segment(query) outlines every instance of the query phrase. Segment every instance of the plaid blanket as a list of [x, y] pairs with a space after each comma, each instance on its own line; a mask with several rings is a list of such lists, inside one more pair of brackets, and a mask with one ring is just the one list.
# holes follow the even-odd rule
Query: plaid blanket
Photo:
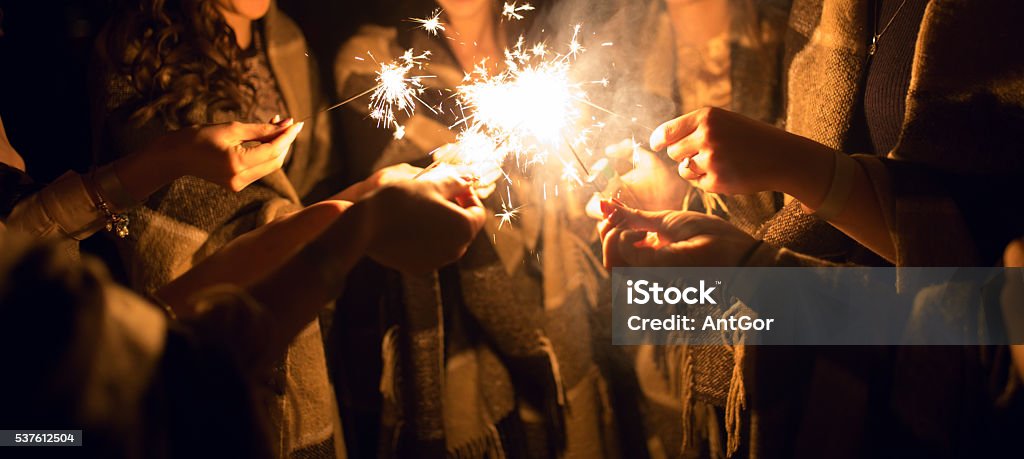
[[[322, 176], [329, 145], [329, 122], [319, 115], [307, 122], [307, 126], [294, 143], [285, 170], [276, 171], [237, 194], [195, 177], [182, 177], [156, 193], [146, 202], [129, 213], [131, 232], [128, 238], [116, 241], [133, 288], [151, 294], [236, 237], [301, 207], [300, 197], [310, 192]], [[263, 389], [263, 403], [277, 435], [273, 442], [278, 456], [335, 457], [333, 399], [327, 376], [319, 325], [315, 322], [300, 334]], [[102, 162], [131, 153], [173, 127], [155, 120], [140, 127], [128, 121], [130, 114], [146, 100], [124, 76], [112, 71], [112, 66], [107, 65], [97, 71], [93, 83], [96, 118], [97, 157]], [[323, 104], [317, 97], [314, 64], [308, 56], [301, 30], [273, 6], [263, 21], [263, 48], [277, 81], [279, 96], [293, 117], [304, 116]], [[206, 107], [194, 106], [191, 122], [198, 124], [239, 120], [240, 113], [218, 113], [207, 119]]]

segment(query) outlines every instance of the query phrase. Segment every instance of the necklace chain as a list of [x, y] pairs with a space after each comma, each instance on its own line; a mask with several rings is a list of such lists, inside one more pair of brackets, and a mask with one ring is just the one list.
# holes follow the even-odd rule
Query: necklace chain
[[[903, 0], [897, 8], [893, 15], [880, 31], [873, 33], [872, 39], [869, 48], [869, 55], [874, 55], [877, 50], [877, 44], [879, 40], [892, 24], [908, 0]], [[877, 31], [877, 26], [880, 19], [881, 11], [881, 2], [877, 4], [878, 8], [878, 12], [876, 15], [876, 20], [873, 29]]]

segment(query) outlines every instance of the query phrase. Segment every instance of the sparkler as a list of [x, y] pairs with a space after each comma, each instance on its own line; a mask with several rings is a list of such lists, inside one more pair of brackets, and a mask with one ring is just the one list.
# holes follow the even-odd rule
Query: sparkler
[[[453, 143], [431, 152], [434, 160], [418, 177], [442, 164], [453, 166], [458, 174], [475, 177], [477, 186], [487, 187], [504, 177], [507, 182], [511, 181], [505, 167], [512, 158], [519, 167], [545, 164], [552, 154], [559, 158], [562, 165], [560, 179], [572, 186], [599, 186], [590, 177], [588, 167], [574, 144], [585, 146], [590, 132], [586, 129], [577, 129], [584, 105], [623, 119], [627, 118], [590, 101], [584, 89], [585, 85], [609, 86], [607, 78], [594, 81], [576, 82], [571, 77], [571, 66], [586, 49], [580, 41], [582, 25], [576, 24], [564, 55], [554, 52], [543, 42], [527, 47], [522, 36], [512, 48], [505, 51], [504, 70], [493, 73], [484, 62], [473, 69], [457, 89], [456, 104], [465, 116], [449, 128], [463, 127]], [[508, 202], [502, 199], [502, 210], [494, 215], [500, 219], [498, 228], [512, 223], [520, 208], [512, 206], [510, 194]], [[535, 9], [530, 4], [504, 3], [502, 16], [511, 20], [523, 19], [521, 12]], [[439, 21], [439, 11], [432, 17], [415, 21], [429, 32], [443, 26]], [[401, 111], [401, 102], [395, 105]], [[554, 188], [557, 197], [557, 183]]]
[[498, 231], [507, 223], [511, 225], [513, 221], [518, 215], [523, 206], [515, 207], [512, 206], [512, 199], [510, 190], [507, 186], [506, 188], [508, 200], [507, 204], [503, 197], [501, 200], [502, 211], [495, 214], [499, 219]]
[[439, 31], [446, 31], [444, 24], [439, 20], [443, 10], [437, 8], [430, 17], [421, 19], [417, 18], [410, 19], [410, 21], [420, 24], [420, 27], [426, 31], [429, 34], [433, 36], [437, 36]]
[[409, 49], [401, 56], [397, 62], [382, 64], [377, 76], [378, 84], [371, 95], [370, 110], [370, 117], [378, 121], [378, 127], [382, 124], [387, 126], [396, 125], [396, 110], [412, 116], [416, 101], [429, 108], [419, 97], [425, 90], [421, 80], [427, 76], [409, 76], [410, 72], [415, 68], [421, 67], [423, 62], [429, 57], [430, 52], [426, 51], [418, 55], [414, 54], [413, 50]]
[[[425, 90], [422, 80], [431, 76], [409, 76], [410, 71], [420, 68], [430, 55], [429, 50], [417, 55], [409, 48], [398, 60], [381, 64], [376, 77], [376, 85], [358, 94], [301, 119], [300, 122], [308, 121], [318, 114], [322, 114], [348, 104], [369, 94], [370, 98], [370, 117], [378, 121], [377, 125], [396, 126], [395, 138], [400, 138], [404, 137], [404, 128], [396, 123], [396, 111], [403, 112], [410, 117], [415, 111], [415, 102], [419, 102], [429, 109], [433, 111], [431, 107], [422, 101], [419, 97]], [[368, 53], [375, 61], [373, 55]]]
[[503, 7], [502, 16], [511, 20], [520, 20], [525, 17], [520, 13], [524, 11], [531, 11], [535, 9], [531, 4], [527, 3], [517, 6], [517, 2], [510, 3], [506, 2]]

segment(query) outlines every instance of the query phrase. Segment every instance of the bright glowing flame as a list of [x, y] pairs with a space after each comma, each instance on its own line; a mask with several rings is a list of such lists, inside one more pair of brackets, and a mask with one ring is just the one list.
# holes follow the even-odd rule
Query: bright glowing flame
[[410, 21], [420, 24], [420, 27], [426, 31], [429, 35], [437, 36], [438, 32], [446, 30], [443, 23], [440, 21], [440, 17], [443, 11], [438, 9], [433, 12], [431, 16], [427, 18], [414, 18]]
[[502, 16], [510, 20], [520, 20], [525, 17], [520, 13], [524, 11], [531, 11], [535, 9], [531, 4], [527, 3], [517, 6], [517, 2], [508, 3], [506, 2], [503, 7]]
[[543, 63], [539, 65], [513, 69], [502, 74], [460, 87], [460, 96], [465, 106], [473, 111], [473, 120], [503, 134], [521, 136], [531, 136], [544, 143], [560, 142], [562, 130], [572, 122], [578, 112], [573, 106], [572, 86], [569, 81], [567, 64]]
[[403, 54], [397, 62], [383, 63], [377, 74], [377, 86], [370, 96], [370, 117], [378, 121], [378, 125], [397, 126], [396, 120], [396, 112], [403, 112], [410, 117], [413, 113], [416, 101], [422, 102], [418, 97], [425, 89], [422, 83], [423, 76], [408, 76], [414, 68], [419, 68], [430, 55], [429, 51], [416, 56], [411, 49]]

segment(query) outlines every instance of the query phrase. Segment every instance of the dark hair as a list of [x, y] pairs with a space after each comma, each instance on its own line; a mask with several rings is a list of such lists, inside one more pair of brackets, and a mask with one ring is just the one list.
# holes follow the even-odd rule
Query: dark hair
[[165, 123], [174, 128], [189, 125], [196, 121], [188, 119], [195, 108], [205, 108], [207, 120], [220, 111], [240, 111], [248, 104], [252, 94], [242, 90], [249, 85], [242, 79], [243, 69], [238, 57], [240, 50], [235, 41], [234, 33], [211, 0], [139, 0], [133, 10], [108, 27], [105, 46], [106, 59], [114, 72], [127, 76], [129, 84], [141, 97], [141, 103], [130, 116], [138, 126], [158, 117]]

